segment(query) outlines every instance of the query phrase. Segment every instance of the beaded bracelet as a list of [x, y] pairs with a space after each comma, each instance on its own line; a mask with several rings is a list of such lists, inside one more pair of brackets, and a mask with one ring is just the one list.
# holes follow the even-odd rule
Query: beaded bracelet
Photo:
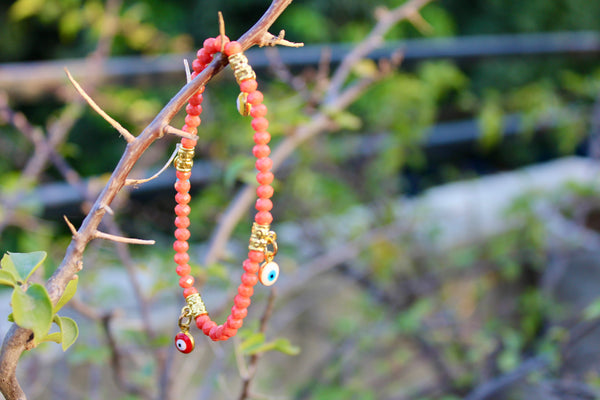
[[[226, 340], [234, 336], [242, 325], [257, 281], [269, 287], [278, 279], [279, 267], [272, 259], [277, 252], [276, 233], [270, 230], [273, 189], [271, 185], [274, 177], [271, 171], [272, 161], [269, 157], [270, 151], [268, 144], [271, 137], [267, 131], [268, 121], [265, 117], [268, 108], [262, 103], [263, 95], [257, 88], [256, 76], [243, 53], [241, 45], [234, 41], [230, 42], [226, 35], [205, 40], [194, 61], [192, 79], [198, 75], [212, 60], [215, 53], [223, 51], [228, 58], [241, 91], [237, 101], [238, 110], [241, 115], [254, 117], [251, 124], [254, 131], [254, 142], [253, 153], [256, 158], [257, 180], [259, 185], [256, 191], [258, 197], [255, 207], [257, 211], [250, 236], [248, 258], [242, 263], [244, 269], [231, 312], [224, 324], [218, 326], [209, 316], [202, 298], [194, 286], [194, 279], [190, 274], [189, 258], [188, 250], [190, 201], [190, 181], [196, 139], [182, 138], [177, 155], [174, 161], [177, 179], [175, 186], [176, 191], [175, 224], [174, 260], [177, 265], [176, 269], [186, 302], [179, 317], [180, 332], [175, 337], [176, 348], [183, 353], [190, 353], [194, 347], [194, 340], [189, 331], [190, 323], [195, 320], [197, 327], [214, 341]], [[186, 111], [185, 124], [181, 130], [195, 135], [201, 122], [202, 103], [204, 86], [189, 99]]]

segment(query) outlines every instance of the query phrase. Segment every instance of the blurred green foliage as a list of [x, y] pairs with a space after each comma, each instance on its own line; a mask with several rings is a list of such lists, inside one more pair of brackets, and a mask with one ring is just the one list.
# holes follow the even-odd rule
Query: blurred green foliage
[[[333, 242], [360, 238], [364, 231], [394, 222], [393, 204], [405, 193], [415, 194], [433, 185], [498, 170], [510, 169], [579, 150], [589, 129], [589, 116], [600, 89], [600, 72], [594, 60], [542, 57], [527, 59], [495, 59], [460, 65], [449, 60], [429, 61], [399, 69], [377, 83], [347, 110], [330, 115], [335, 125], [331, 133], [313, 138], [294, 153], [275, 183], [275, 217], [278, 223], [295, 222], [316, 250], [323, 251]], [[418, 390], [414, 376], [436, 377], [418, 347], [437, 349], [453, 372], [449, 393], [419, 396], [424, 399], [459, 399], [478, 382], [481, 365], [497, 373], [513, 370], [530, 354], [543, 354], [560, 361], [559, 347], [566, 341], [563, 327], [548, 325], [560, 318], [561, 307], [539, 290], [539, 277], [548, 263], [548, 241], [543, 222], [532, 207], [536, 197], [528, 194], [509, 209], [506, 217], [521, 221], [517, 227], [483, 244], [477, 243], [434, 255], [424, 243], [409, 232], [399, 238], [374, 239], [349, 266], [360, 280], [336, 270], [336, 284], [322, 287], [326, 295], [290, 300], [284, 307], [306, 301], [311, 312], [300, 311], [293, 339], [272, 338], [248, 329], [238, 349], [243, 355], [273, 350], [313, 360], [318, 377], [302, 371], [303, 382], [294, 381], [289, 369], [273, 367], [260, 387], [270, 388], [279, 374], [300, 399], [308, 390], [314, 399], [374, 399]], [[217, 10], [224, 12], [228, 35], [235, 38], [248, 29], [267, 7], [267, 1], [132, 1], [124, 1], [117, 18], [117, 31], [111, 55], [150, 54], [191, 51], [217, 30]], [[443, 0], [427, 6], [422, 14], [433, 30], [403, 22], [386, 35], [386, 39], [504, 33], [600, 29], [600, 8], [592, 1]], [[238, 89], [230, 79], [212, 81], [205, 97], [198, 157], [218, 168], [216, 179], [194, 188], [192, 204], [192, 238], [196, 259], [221, 215], [241, 184], [252, 181], [251, 128], [238, 114], [233, 101]], [[107, 3], [96, 0], [18, 0], [0, 7], [0, 62], [84, 57], [95, 48]], [[116, 216], [127, 235], [157, 238], [159, 243], [153, 250], [131, 248], [154, 304], [174, 303], [176, 280], [171, 267], [172, 189], [127, 200]], [[372, 28], [376, 6], [394, 7], [402, 1], [295, 0], [271, 31], [286, 29], [288, 39], [310, 43], [358, 42]], [[68, 141], [59, 150], [79, 173], [100, 187], [126, 147], [101, 118], [87, 110], [74, 126]], [[126, 84], [100, 86], [93, 96], [108, 113], [137, 135], [184, 82], [156, 81], [135, 87]], [[46, 215], [39, 201], [19, 203], [18, 215], [40, 217], [33, 228], [11, 227], [2, 233], [2, 250], [21, 251], [48, 250], [48, 267], [57, 267], [71, 235], [55, 215]], [[132, 294], [112, 246], [101, 244], [92, 248], [85, 261], [95, 267], [82, 271], [83, 300], [109, 309]], [[315, 105], [265, 71], [259, 78], [271, 119], [270, 130], [276, 145], [297, 126], [309, 121]], [[422, 148], [434, 123], [475, 118], [481, 133], [478, 143], [436, 156]], [[3, 194], [13, 193], [22, 186], [20, 172], [33, 147], [13, 129], [2, 125], [0, 139], [0, 176]], [[206, 266], [192, 262], [195, 277], [221, 292], [235, 289], [230, 277], [239, 268], [234, 247], [222, 263]], [[74, 367], [106, 364], [110, 356], [107, 347], [94, 344], [101, 335], [98, 328], [86, 323], [81, 334], [93, 341], [76, 343], [68, 357]], [[43, 126], [66, 106], [55, 97], [13, 103], [34, 123]], [[138, 351], [170, 344], [170, 336], [161, 331], [152, 344], [139, 340], [142, 328], [129, 325], [118, 338]], [[572, 198], [560, 198], [555, 206], [568, 216], [575, 213], [576, 199], [596, 200], [597, 192], [587, 188], [565, 188]], [[148, 166], [155, 169], [164, 161], [174, 144], [164, 140], [150, 148]], [[282, 247], [282, 256], [295, 260], [290, 268], [302, 268], [305, 248], [294, 243]], [[520, 114], [519, 135], [509, 140], [502, 135], [507, 114]], [[152, 384], [154, 365], [144, 357], [134, 377], [139, 383]], [[352, 79], [370, 76], [378, 66], [366, 60], [355, 67]], [[233, 235], [236, 245], [247, 240], [248, 216]], [[584, 309], [583, 318], [596, 320], [600, 307], [597, 300]], [[310, 69], [301, 73], [309, 89], [318, 86]], [[61, 179], [52, 168], [41, 177], [41, 183]], [[376, 209], [375, 218], [355, 211], [363, 206]], [[345, 218], [342, 228], [326, 221], [340, 214]], [[325, 341], [332, 349], [310, 351], [311, 345]], [[402, 375], [402, 389], [390, 382]], [[274, 365], [287, 365], [269, 353]], [[80, 211], [69, 210], [70, 217], [81, 218]], [[211, 302], [219, 296], [209, 292]], [[425, 285], [430, 277], [434, 288]]]

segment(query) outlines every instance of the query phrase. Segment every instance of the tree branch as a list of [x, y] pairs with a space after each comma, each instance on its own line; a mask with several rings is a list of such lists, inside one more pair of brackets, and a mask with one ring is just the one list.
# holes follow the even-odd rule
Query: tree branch
[[[193, 80], [185, 85], [158, 114], [150, 124], [135, 139], [128, 143], [125, 151], [106, 185], [96, 200], [67, 249], [62, 262], [45, 285], [52, 302], [56, 303], [62, 294], [67, 284], [78, 271], [84, 251], [88, 243], [93, 239], [98, 227], [106, 212], [106, 206], [110, 205], [117, 194], [124, 186], [129, 173], [139, 158], [153, 142], [162, 136], [165, 128], [176, 114], [194, 94], [227, 64], [227, 58], [218, 53], [210, 64]], [[16, 379], [16, 369], [20, 356], [32, 339], [31, 331], [13, 324], [4, 339], [0, 353], [0, 390], [7, 400], [22, 400], [27, 398]], [[260, 40], [292, 0], [274, 0], [268, 9], [257, 23], [238, 40], [243, 49], [260, 44]]]

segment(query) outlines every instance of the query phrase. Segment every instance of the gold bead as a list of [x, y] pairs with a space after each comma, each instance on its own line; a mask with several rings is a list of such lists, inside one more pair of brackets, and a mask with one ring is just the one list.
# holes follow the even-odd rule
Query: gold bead
[[180, 146], [176, 157], [173, 162], [176, 169], [181, 172], [187, 172], [191, 171], [193, 164], [194, 152], [194, 148], [187, 148]]
[[252, 68], [248, 63], [248, 59], [241, 53], [237, 53], [228, 57], [229, 62], [234, 73], [236, 80], [240, 85], [242, 81], [249, 79], [256, 79], [256, 75]]
[[200, 315], [208, 314], [204, 303], [199, 293], [195, 293], [185, 298], [189, 308], [191, 317], [195, 318]]

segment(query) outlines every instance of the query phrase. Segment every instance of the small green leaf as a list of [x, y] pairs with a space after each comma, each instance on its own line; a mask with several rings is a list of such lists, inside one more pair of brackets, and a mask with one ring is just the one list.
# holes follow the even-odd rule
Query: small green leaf
[[42, 340], [38, 341], [38, 344], [44, 342], [49, 342], [51, 341], [57, 343], [61, 343], [62, 339], [62, 335], [61, 332], [55, 332], [45, 336]]
[[8, 321], [14, 323], [14, 317], [13, 313], [10, 313], [7, 318]]
[[265, 335], [262, 333], [253, 333], [246, 339], [241, 343], [240, 347], [241, 351], [245, 354], [252, 354], [256, 353], [255, 349], [260, 347], [264, 345], [265, 339]]
[[298, 355], [301, 351], [300, 347], [291, 344], [288, 339], [284, 338], [280, 338], [276, 340], [275, 339], [274, 345], [275, 344], [274, 350], [281, 352], [288, 355]]
[[5, 254], [0, 262], [2, 269], [9, 272], [14, 276], [17, 281], [26, 282], [35, 271], [41, 266], [47, 255], [45, 251], [37, 251], [39, 252], [23, 253], [9, 253]]
[[15, 287], [12, 297], [13, 316], [15, 323], [21, 327], [32, 330], [35, 338], [42, 338], [46, 335], [50, 328], [53, 314], [51, 301], [45, 287], [39, 284], [32, 284], [26, 292], [19, 286]]
[[55, 313], [59, 311], [75, 294], [77, 290], [78, 281], [78, 277], [76, 274], [74, 278], [67, 284], [62, 296], [58, 301], [56, 305], [54, 306], [53, 311]]
[[600, 317], [600, 297], [592, 301], [583, 311], [583, 315], [584, 319], [589, 321], [590, 320]]
[[17, 284], [14, 276], [11, 272], [3, 270], [0, 270], [0, 285], [4, 285], [13, 287]]
[[78, 326], [76, 322], [70, 318], [66, 317], [62, 317], [55, 315], [53, 320], [59, 327], [61, 332], [62, 338], [62, 347], [64, 352], [75, 342], [77, 338], [79, 333]]
[[290, 355], [296, 355], [300, 353], [300, 348], [291, 344], [288, 339], [280, 338], [270, 342], [265, 342], [264, 334], [260, 333], [254, 333], [241, 344], [241, 349], [244, 354], [250, 355], [262, 353], [273, 350], [282, 352], [282, 353]]

